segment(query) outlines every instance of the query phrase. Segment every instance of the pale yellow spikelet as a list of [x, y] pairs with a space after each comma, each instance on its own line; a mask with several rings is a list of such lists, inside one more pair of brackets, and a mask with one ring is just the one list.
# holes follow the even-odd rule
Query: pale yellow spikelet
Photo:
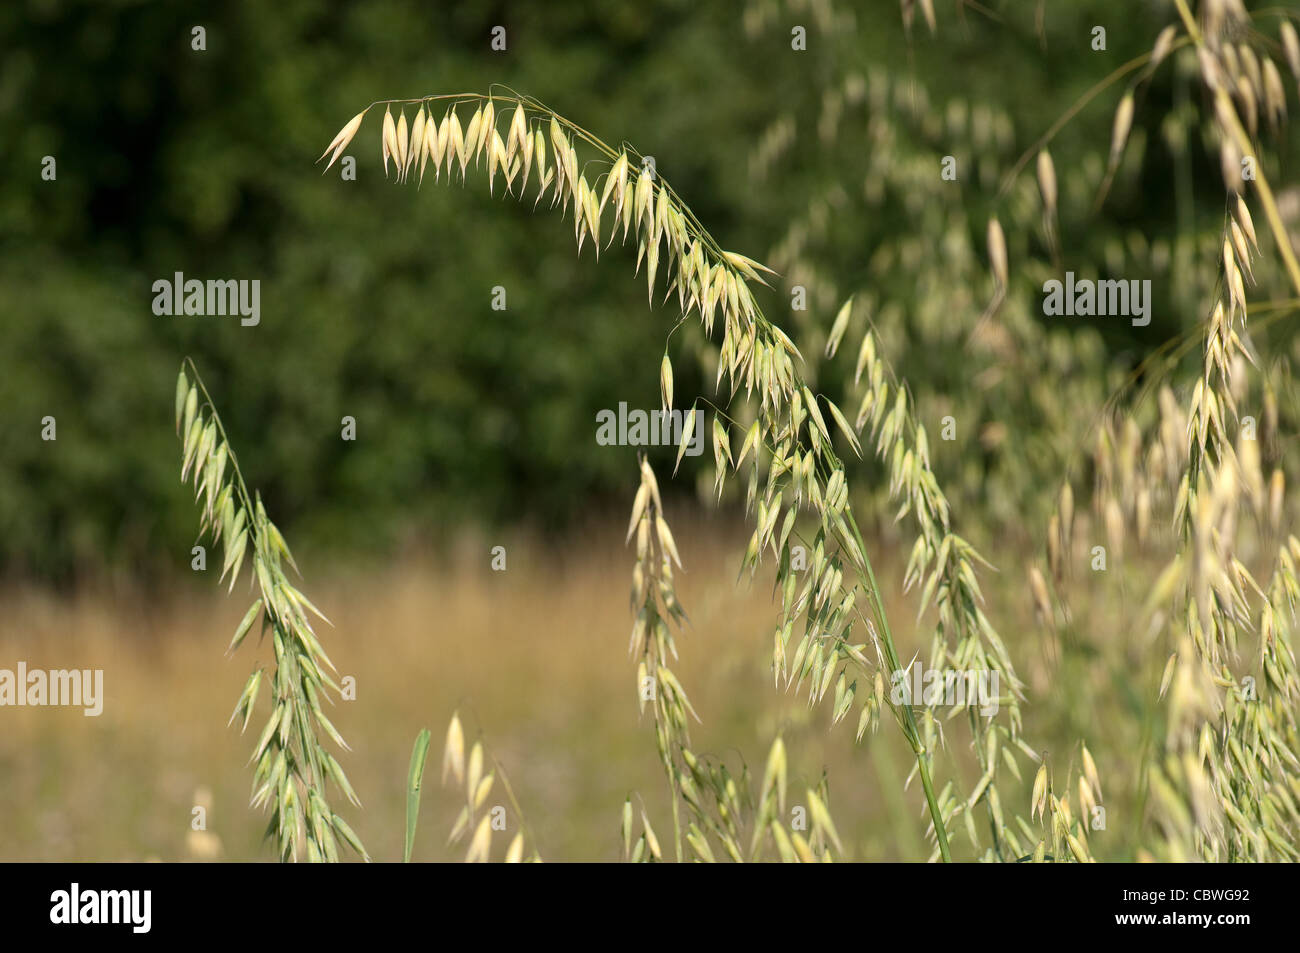
[[1242, 155], [1240, 149], [1232, 138], [1225, 136], [1222, 141], [1220, 149], [1221, 172], [1226, 190], [1230, 192], [1239, 192], [1242, 187]]
[[1244, 199], [1239, 193], [1233, 196], [1233, 212], [1236, 219], [1248, 240], [1258, 255], [1259, 249], [1257, 237], [1252, 218]]
[[385, 175], [388, 175], [388, 162], [390, 157], [397, 161], [397, 138], [396, 127], [389, 107], [386, 107], [382, 131], [382, 147]]
[[859, 384], [864, 370], [875, 362], [875, 346], [874, 335], [869, 327], [861, 343], [855, 369], [854, 384]]
[[1228, 77], [1234, 82], [1243, 76], [1242, 69], [1237, 49], [1234, 44], [1224, 44], [1218, 48], [1218, 56]]
[[[687, 415], [684, 423], [679, 447], [673, 472], [675, 476], [694, 434], [697, 418], [697, 408], [693, 406]], [[665, 545], [666, 550], [670, 548], [675, 554], [675, 547], [669, 547]]]
[[1122, 555], [1124, 540], [1124, 520], [1121, 508], [1117, 500], [1113, 498], [1106, 501], [1104, 512], [1104, 524], [1111, 558], [1117, 559]]
[[1053, 621], [1053, 613], [1046, 583], [1042, 573], [1038, 567], [1031, 567], [1029, 574], [1030, 588], [1036, 612], [1041, 623], [1045, 625], [1051, 625]]
[[491, 843], [491, 815], [487, 814], [481, 819], [474, 834], [465, 858], [465, 863], [487, 863], [489, 858]]
[[590, 188], [584, 175], [578, 175], [574, 192], [574, 235], [580, 252], [590, 225], [585, 214], [587, 198]]
[[523, 105], [519, 103], [513, 112], [509, 128], [507, 147], [508, 156], [513, 158], [517, 150], [530, 148], [531, 144], [527, 129], [527, 120]]
[[1151, 67], [1156, 67], [1163, 61], [1171, 49], [1178, 32], [1178, 28], [1171, 24], [1163, 29], [1158, 36], [1153, 48], [1151, 56]]
[[490, 195], [494, 195], [494, 181], [498, 168], [504, 169], [506, 162], [506, 147], [497, 130], [491, 128], [490, 137], [490, 142], [488, 146], [488, 169], [489, 191]]
[[1269, 484], [1269, 502], [1268, 507], [1269, 523], [1275, 530], [1281, 527], [1282, 514], [1285, 486], [1285, 478], [1282, 470], [1278, 468], [1273, 470]]
[[622, 202], [623, 189], [626, 179], [628, 164], [626, 152], [621, 153], [607, 174], [599, 205], [599, 213], [603, 214], [606, 204], [613, 193], [616, 198], [616, 214]]
[[505, 863], [510, 864], [522, 862], [524, 847], [524, 837], [522, 832], [518, 832], [512, 840], [507, 850], [505, 858]]
[[1037, 162], [1037, 176], [1044, 207], [1049, 216], [1054, 217], [1057, 210], [1058, 190], [1057, 179], [1053, 161], [1048, 150], [1045, 148], [1039, 151]]
[[1259, 106], [1254, 87], [1245, 75], [1238, 77], [1236, 84], [1236, 92], [1241, 118], [1245, 121], [1248, 133], [1253, 138], [1257, 135]]
[[[557, 170], [557, 188], [564, 185], [567, 174], [567, 163], [566, 159], [568, 148], [568, 142], [557, 119], [553, 115], [550, 120], [549, 131], [551, 146], [554, 152]], [[568, 182], [571, 189], [577, 185], [573, 182]]]
[[1008, 284], [1009, 272], [1007, 251], [1004, 233], [999, 220], [995, 217], [989, 220], [987, 241], [990, 264], [996, 281], [999, 287], [1005, 289]]
[[671, 411], [673, 400], [673, 375], [671, 362], [669, 356], [665, 353], [661, 362], [660, 376], [662, 407], [663, 411]]
[[483, 110], [478, 140], [474, 148], [476, 165], [479, 156], [490, 144], [491, 137], [495, 131], [495, 107], [493, 102], [490, 98]]
[[[623, 238], [625, 244], [631, 226], [635, 201], [635, 188], [633, 184], [629, 183], [624, 185], [620, 202]], [[711, 325], [706, 315], [706, 327], [711, 333]], [[697, 264], [697, 272], [703, 265]]]
[[422, 180], [425, 166], [428, 156], [428, 152], [425, 142], [426, 129], [428, 124], [428, 118], [423, 104], [421, 104], [412, 127], [409, 149], [408, 168], [418, 160]]
[[1294, 77], [1300, 82], [1300, 39], [1294, 26], [1289, 20], [1284, 20], [1280, 29], [1280, 35], [1286, 60]]
[[1046, 763], [1043, 763], [1036, 774], [1031, 794], [1031, 817], [1044, 815], [1046, 811], [1049, 787], [1048, 782], [1048, 769]]
[[1114, 117], [1110, 150], [1109, 162], [1112, 168], [1117, 167], [1130, 135], [1134, 113], [1134, 97], [1131, 91], [1126, 93], [1122, 99]]
[[588, 187], [582, 198], [581, 207], [585, 224], [585, 230], [591, 234], [598, 258], [601, 245], [599, 245], [601, 219], [598, 207], [598, 201], [594, 190]]
[[1077, 785], [1081, 811], [1085, 817], [1090, 815], [1093, 809], [1097, 806], [1094, 794], [1088, 782], [1085, 777], [1081, 776], [1077, 778]]
[[475, 110], [464, 132], [464, 151], [460, 158], [463, 175], [470, 161], [477, 160], [483, 132], [483, 109], [480, 105]]
[[396, 129], [396, 151], [397, 169], [399, 181], [404, 180], [409, 163], [409, 131], [404, 109], [400, 109]]
[[1099, 802], [1102, 798], [1101, 786], [1099, 776], [1095, 762], [1091, 753], [1086, 745], [1082, 749], [1082, 757], [1085, 775], [1091, 788], [1096, 798]]
[[1244, 315], [1247, 309], [1247, 301], [1243, 277], [1240, 269], [1234, 266], [1229, 273], [1232, 294], [1235, 300], [1240, 313]]
[[[669, 205], [668, 191], [661, 183], [657, 189], [657, 197], [654, 209], [650, 241], [657, 245], [662, 237], [667, 226]], [[728, 279], [731, 284], [729, 292], [733, 313], [735, 309], [734, 275], [729, 274]]]
[[533, 145], [534, 161], [537, 167], [538, 191], [534, 206], [534, 208], [552, 182], [555, 174], [553, 169], [547, 170], [547, 151], [544, 137], [539, 127], [533, 133]]
[[1229, 232], [1237, 263], [1244, 267], [1252, 284], [1254, 283], [1253, 272], [1250, 261], [1250, 255], [1246, 237], [1238, 224], [1235, 220], [1230, 222]]
[[327, 171], [342, 154], [350, 143], [359, 129], [368, 109], [367, 108], [356, 115], [340, 130], [322, 154], [318, 162], [333, 151], [332, 155], [325, 171]]
[[933, 0], [919, 0], [921, 9], [929, 30], [932, 35], [936, 32], [937, 26]]
[[1063, 484], [1060, 494], [1058, 509], [1060, 516], [1060, 526], [1063, 546], [1068, 553], [1071, 545], [1074, 518], [1074, 496], [1072, 486], [1068, 480]]
[[852, 310], [853, 299], [852, 295], [842, 306], [834, 321], [825, 346], [825, 354], [827, 358], [833, 358], [843, 336], [847, 329]]
[[450, 173], [450, 156], [454, 154], [459, 163], [463, 178], [468, 161], [464, 131], [462, 128], [457, 111], [453, 108], [451, 115], [450, 143], [451, 147], [448, 153], [448, 169]]
[[1229, 80], [1218, 58], [1206, 47], [1202, 45], [1197, 47], [1197, 61], [1202, 80], [1212, 92], [1220, 90]]
[[471, 749], [466, 769], [465, 780], [465, 786], [467, 797], [471, 798], [478, 788], [483, 773], [485, 754], [481, 742], [476, 741]]
[[444, 784], [449, 773], [453, 776], [459, 786], [463, 784], [465, 767], [464, 756], [464, 734], [458, 714], [454, 714], [449, 724], [445, 744], [442, 772], [442, 779]]
[[526, 190], [534, 159], [534, 149], [533, 138], [525, 126], [518, 139], [517, 152], [522, 173], [519, 195], [521, 200]]
[[1274, 62], [1270, 59], [1265, 59], [1263, 66], [1263, 85], [1265, 108], [1270, 127], [1276, 130], [1287, 120], [1287, 114], [1286, 94], [1280, 73]]
[[1259, 60], [1254, 51], [1251, 47], [1243, 43], [1238, 45], [1238, 53], [1242, 74], [1258, 97], [1263, 88], [1262, 72]]
[[[440, 178], [444, 158], [447, 154], [451, 125], [449, 115], [444, 115], [443, 119], [436, 124], [436, 131], [426, 131], [426, 146], [429, 160], [433, 163], [435, 179]], [[431, 117], [428, 125], [434, 126], [434, 121]]]

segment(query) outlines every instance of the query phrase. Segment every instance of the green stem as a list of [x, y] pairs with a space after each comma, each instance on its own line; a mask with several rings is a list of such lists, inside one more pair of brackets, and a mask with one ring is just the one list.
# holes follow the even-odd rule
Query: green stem
[[[1150, 61], [1152, 54], [1148, 52], [1137, 57], [1118, 67], [1083, 94], [1066, 112], [1062, 114], [1034, 144], [1022, 154], [1010, 171], [1004, 177], [996, 197], [999, 201], [1005, 197], [1010, 190], [1016, 178], [1031, 158], [1048, 145], [1061, 130], [1098, 95], [1122, 78]], [[1180, 40], [1170, 47], [1170, 53], [1188, 41]]]
[[540, 860], [540, 853], [537, 847], [537, 840], [534, 832], [531, 828], [517, 799], [504, 769], [494, 756], [492, 759], [497, 775], [500, 779], [509, 800], [514, 809], [519, 820], [521, 830], [532, 843], [534, 855]]
[[[674, 840], [676, 863], [683, 863], [681, 826], [680, 821], [679, 791], [676, 783], [670, 782], [672, 797], [672, 808], [674, 827]], [[670, 771], [675, 772], [675, 768], [670, 767]]]
[[[946, 863], [952, 861], [945, 826], [935, 797], [929, 764], [929, 753], [922, 743], [910, 704], [900, 705], [906, 727], [905, 733], [917, 759], [918, 769], [942, 860]], [[867, 554], [866, 545], [851, 509], [847, 508], [847, 520], [863, 558], [868, 588], [881, 628], [887, 661], [893, 672], [901, 671], [901, 667], [871, 562]]]

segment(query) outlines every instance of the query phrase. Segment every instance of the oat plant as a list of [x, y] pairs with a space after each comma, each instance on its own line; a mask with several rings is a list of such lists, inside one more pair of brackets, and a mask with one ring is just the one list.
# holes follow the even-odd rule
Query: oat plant
[[[673, 856], [679, 862], [684, 859], [683, 841], [690, 851], [690, 859], [709, 863], [724, 859], [736, 862], [763, 861], [772, 849], [780, 862], [830, 862], [844, 849], [829, 810], [829, 783], [824, 775], [816, 786], [804, 789], [809, 829], [787, 831], [783, 822], [787, 809], [788, 766], [784, 740], [778, 736], [770, 748], [762, 781], [755, 792], [747, 764], [735, 776], [720, 759], [697, 754], [691, 747], [689, 721], [698, 718], [684, 687], [669, 665], [678, 657], [674, 629], [680, 630], [688, 618], [675, 590], [673, 564], [681, 568], [680, 556], [664, 513], [657, 480], [646, 458], [640, 460], [641, 483], [634, 499], [627, 539], [635, 538], [636, 559], [631, 597], [634, 622], [628, 652], [636, 663], [636, 690], [640, 710], [651, 709], [658, 753], [668, 783], [673, 822]], [[630, 796], [624, 806], [622, 828], [624, 858], [633, 862], [657, 862], [666, 858], [644, 808], [640, 811], [641, 833], [633, 844], [634, 814]]]
[[347, 745], [322, 708], [340, 688], [330, 673], [335, 669], [320, 643], [309, 616], [329, 621], [290, 581], [284, 566], [298, 570], [285, 540], [265, 511], [260, 495], [250, 495], [222, 421], [192, 362], [187, 359], [178, 375], [175, 398], [176, 429], [182, 440], [181, 479], [192, 483], [201, 508], [200, 533], [223, 546], [222, 582], [229, 573], [232, 592], [247, 558], [251, 556], [251, 576], [259, 592], [234, 633], [227, 653], [234, 653], [256, 626], [263, 640], [269, 633], [274, 653], [274, 666], [270, 673], [260, 664], [249, 677], [230, 718], [246, 730], [264, 688], [269, 689], [271, 710], [254, 749], [253, 806], [269, 810], [267, 837], [275, 841], [280, 860], [338, 861], [340, 840], [368, 861], [370, 857], [354, 831], [330, 805], [329, 784], [357, 807], [360, 803], [339, 762], [325, 746], [326, 738], [345, 750]]
[[[937, 859], [951, 860], [950, 831], [959, 816], [973, 847], [991, 859], [1015, 859], [1039, 838], [1021, 817], [1014, 828], [996, 801], [996, 766], [1004, 762], [1018, 774], [1013, 747], [1035, 757], [1019, 737], [1014, 703], [1005, 725], [976, 732], [985, 772], [972, 791], [934, 787], [934, 758], [943, 736], [935, 710], [915, 712], [912, 698], [898, 705], [883, 689], [885, 676], [904, 670], [850, 498], [848, 473], [834, 442], [861, 456], [860, 428], [869, 421], [880, 449], [888, 447], [904, 512], [915, 508], [924, 533], [908, 572], [941, 607], [940, 639], [955, 662], [986, 662], [1005, 674], [1009, 702], [1020, 692], [999, 636], [981, 612], [973, 549], [947, 532], [946, 504], [929, 469], [925, 431], [910, 422], [905, 389], [889, 385], [878, 362], [872, 361], [872, 401], [855, 428], [834, 401], [813, 392], [802, 369], [803, 359], [789, 336], [766, 317], [751, 288], [773, 272], [750, 257], [722, 249], [667, 182], [627, 144], [615, 149], [532, 98], [497, 91], [382, 101], [364, 109], [343, 127], [320, 158], [337, 161], [371, 110], [382, 105], [381, 160], [398, 180], [467, 176], [469, 167], [482, 163], [493, 195], [499, 178], [504, 192], [522, 200], [532, 180], [535, 206], [545, 199], [572, 218], [577, 249], [634, 238], [652, 304], [660, 277], [665, 300], [675, 295], [682, 322], [695, 313], [709, 341], [720, 326], [721, 342], [710, 350], [718, 387], [726, 376], [730, 393], [712, 433], [719, 493], [731, 477], [745, 484], [745, 501], [755, 527], [741, 568], [755, 573], [767, 550], [776, 562], [782, 612], [771, 641], [775, 679], [807, 686], [810, 704], [822, 700], [833, 685], [835, 720], [860, 706], [859, 734], [888, 710], [914, 753]], [[684, 717], [671, 707], [657, 713], [660, 748], [676, 796], [682, 780], [671, 741]], [[632, 646], [669, 648], [659, 611], [642, 602]], [[791, 546], [804, 540], [814, 556], [803, 585], [791, 567]], [[987, 797], [991, 843], [983, 847], [971, 813]], [[665, 353], [659, 376], [664, 410], [673, 407], [671, 362]], [[684, 695], [668, 676], [647, 672], [669, 699], [685, 708]], [[685, 416], [682, 452], [701, 416], [698, 400]], [[633, 591], [644, 594], [650, 581], [641, 555]], [[656, 520], [653, 530], [666, 554], [672, 556], [671, 538]], [[662, 514], [646, 508], [644, 472], [636, 520]], [[742, 388], [746, 398], [736, 414], [726, 412]], [[665, 651], [645, 663], [660, 673]], [[595, 155], [579, 160], [578, 145]]]
[[[1129, 537], [1142, 547], [1157, 545], [1165, 561], [1132, 625], [1140, 645], [1161, 648], [1168, 659], [1152, 691], [1165, 705], [1165, 735], [1149, 739], [1139, 765], [1150, 814], [1140, 858], [1178, 861], [1295, 861], [1300, 824], [1295, 778], [1300, 774], [1300, 682], [1293, 645], [1299, 584], [1300, 542], [1288, 526], [1283, 461], [1276, 457], [1270, 474], [1260, 448], [1277, 442], [1279, 371], [1266, 365], [1248, 329], [1248, 292], [1267, 263], [1276, 265], [1282, 280], [1300, 293], [1300, 271], [1262, 160], [1266, 132], [1276, 136], [1287, 120], [1287, 95], [1273, 51], [1280, 47], [1289, 73], [1300, 84], [1300, 37], [1283, 12], [1277, 42], [1255, 28], [1256, 19], [1276, 12], [1250, 15], [1238, 0], [1206, 0], [1196, 17], [1186, 0], [1174, 0], [1179, 20], [1161, 33], [1148, 60], [1153, 71], [1174, 48], [1191, 47], [1206, 106], [1207, 139], [1217, 150], [1226, 192], [1217, 288], [1197, 329], [1202, 347], [1201, 371], [1183, 399], [1161, 379], [1157, 413], [1140, 426], [1137, 405], [1115, 410], [1103, 420], [1090, 456], [1097, 478], [1092, 502], [1114, 551]], [[1047, 538], [1048, 569], [1057, 586], [1054, 599], [1040, 570], [1030, 575], [1040, 618], [1050, 629], [1071, 615], [1062, 566], [1069, 558], [1074, 493], [1067, 483]], [[1151, 75], [1147, 70], [1122, 97], [1113, 126], [1112, 165], [1122, 153], [1133, 119], [1135, 89]], [[1274, 241], [1271, 255], [1264, 255], [1246, 197], [1252, 189]], [[1260, 435], [1244, 426], [1251, 406], [1263, 409]]]

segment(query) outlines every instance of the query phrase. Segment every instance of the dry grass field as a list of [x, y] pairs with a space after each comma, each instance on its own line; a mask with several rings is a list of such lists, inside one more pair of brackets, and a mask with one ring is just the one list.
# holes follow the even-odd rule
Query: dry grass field
[[[467, 540], [442, 559], [416, 554], [391, 566], [354, 570], [318, 567], [299, 554], [309, 578], [303, 587], [336, 625], [322, 636], [342, 675], [356, 676], [357, 699], [340, 703], [335, 722], [354, 750], [340, 757], [364, 805], [353, 824], [375, 859], [400, 859], [406, 770], [412, 738], [428, 725], [439, 743], [451, 711], [459, 709], [472, 738], [476, 728], [507, 772], [546, 860], [617, 860], [619, 815], [624, 797], [636, 790], [655, 819], [666, 823], [666, 791], [648, 720], [638, 719], [633, 672], [627, 656], [629, 552], [614, 528], [577, 535], [558, 548], [500, 540]], [[69, 598], [27, 589], [4, 592], [0, 657], [26, 659], [30, 668], [103, 668], [106, 699], [102, 716], [86, 717], [77, 709], [10, 709], [0, 739], [0, 856], [7, 860], [182, 860], [202, 857], [213, 841], [190, 838], [191, 811], [209, 790], [208, 830], [220, 840], [223, 860], [270, 859], [274, 852], [260, 843], [265, 819], [248, 808], [248, 754], [256, 738], [223, 725], [256, 658], [247, 643], [231, 658], [222, 654], [247, 602], [202, 581], [157, 592], [84, 591]], [[893, 731], [884, 730], [859, 748], [848, 723], [828, 732], [826, 710], [809, 713], [802, 697], [775, 691], [765, 654], [775, 608], [763, 597], [771, 581], [735, 582], [745, 534], [706, 515], [678, 521], [685, 572], [678, 583], [693, 624], [681, 644], [680, 674], [703, 721], [692, 732], [698, 750], [759, 771], [771, 739], [783, 728], [792, 754], [792, 785], [829, 771], [835, 816], [857, 859], [896, 859], [925, 853], [922, 808], [916, 787], [902, 793], [891, 780], [905, 773], [909, 753]], [[464, 852], [443, 846], [459, 803], [455, 791], [437, 787], [436, 766], [431, 767], [414, 859], [454, 859]], [[488, 550], [500, 542], [507, 546], [507, 572], [490, 571]]]

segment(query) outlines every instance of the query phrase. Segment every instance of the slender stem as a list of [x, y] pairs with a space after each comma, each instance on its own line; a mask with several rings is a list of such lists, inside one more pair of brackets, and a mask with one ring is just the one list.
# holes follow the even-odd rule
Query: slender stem
[[[1004, 177], [997, 196], [1000, 201], [1008, 193], [1015, 179], [1023, 169], [1028, 161], [1048, 144], [1064, 126], [1068, 124], [1089, 102], [1120, 79], [1147, 63], [1151, 58], [1151, 53], [1145, 53], [1121, 65], [1083, 94], [1066, 112], [1062, 114], [1034, 144], [1022, 154], [1013, 167]], [[1187, 41], [1181, 39], [1170, 48], [1171, 52]]]
[[[941, 856], [944, 862], [952, 862], [945, 825], [934, 792], [929, 763], [929, 753], [922, 743], [910, 704], [900, 705], [907, 730], [905, 732], [916, 756], [919, 773]], [[863, 558], [869, 593], [874, 604], [876, 615], [881, 624], [884, 645], [888, 663], [893, 671], [899, 671], [901, 667], [872, 565], [866, 550], [866, 545], [851, 509], [847, 508], [847, 520]]]
[[504, 769], [494, 756], [492, 759], [498, 776], [519, 820], [521, 829], [533, 843], [533, 852], [540, 860], [540, 854], [538, 850], [535, 834], [531, 828], [517, 799]]
[[[674, 827], [674, 841], [676, 862], [680, 864], [683, 860], [682, 851], [682, 841], [680, 817], [680, 811], [678, 786], [674, 779], [669, 781], [672, 795], [672, 808]], [[675, 776], [675, 767], [670, 766], [670, 770]]]

